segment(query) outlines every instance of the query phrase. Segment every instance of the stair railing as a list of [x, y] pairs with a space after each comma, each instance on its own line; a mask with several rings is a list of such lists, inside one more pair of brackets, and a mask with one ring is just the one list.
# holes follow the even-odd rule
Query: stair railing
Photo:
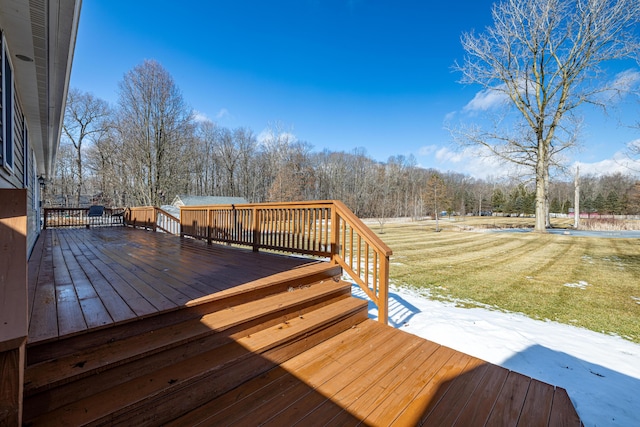
[[242, 245], [252, 247], [254, 251], [264, 249], [324, 257], [341, 266], [344, 270], [378, 307], [379, 321], [387, 324], [388, 314], [389, 259], [393, 251], [340, 201], [311, 201], [305, 202], [198, 206], [181, 207], [180, 221], [181, 235], [213, 242]]
[[177, 235], [181, 235], [181, 229], [180, 220], [174, 216], [160, 208], [151, 206], [146, 206], [142, 207], [134, 207], [126, 208], [124, 214], [124, 224], [136, 228], [142, 228]]

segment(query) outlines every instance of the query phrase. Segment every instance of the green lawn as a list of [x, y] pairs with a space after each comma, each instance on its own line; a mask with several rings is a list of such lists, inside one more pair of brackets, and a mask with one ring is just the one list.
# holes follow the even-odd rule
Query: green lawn
[[[442, 232], [435, 233], [435, 221], [414, 222], [399, 224], [385, 224], [384, 234], [378, 234], [393, 250], [390, 272], [392, 284], [417, 288], [434, 299], [455, 301], [464, 306], [489, 306], [499, 310], [519, 312], [538, 319], [548, 319], [583, 327], [600, 332], [613, 333], [635, 342], [640, 342], [640, 241], [636, 239], [589, 238], [560, 235], [525, 233], [482, 233], [463, 230], [477, 227], [491, 219], [467, 220], [462, 221], [441, 221]], [[514, 225], [531, 220], [499, 219]], [[371, 229], [379, 231], [372, 222]]]

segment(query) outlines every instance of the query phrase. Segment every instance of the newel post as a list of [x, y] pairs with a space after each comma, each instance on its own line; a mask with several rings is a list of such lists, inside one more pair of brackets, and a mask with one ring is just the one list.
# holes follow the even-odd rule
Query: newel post
[[152, 229], [155, 233], [157, 230], [157, 213], [155, 205], [152, 209], [153, 209], [152, 220]]
[[180, 236], [182, 239], [184, 236], [184, 217], [182, 211], [182, 207], [178, 208], [180, 209], [179, 226]]
[[340, 226], [339, 221], [340, 221], [335, 203], [331, 207], [331, 227], [330, 238], [331, 258], [336, 264], [339, 256], [339, 250], [338, 246], [339, 238], [339, 230]]
[[259, 219], [260, 212], [257, 207], [254, 206], [252, 210], [252, 236], [253, 240], [252, 242], [253, 248], [253, 252], [259, 252], [260, 234], [260, 217]]
[[389, 286], [389, 255], [380, 256], [380, 279], [378, 301], [378, 321], [386, 325], [388, 324]]

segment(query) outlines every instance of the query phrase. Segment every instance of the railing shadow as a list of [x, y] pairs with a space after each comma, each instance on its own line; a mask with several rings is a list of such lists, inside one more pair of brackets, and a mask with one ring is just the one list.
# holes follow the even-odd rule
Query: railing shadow
[[[500, 366], [546, 383], [561, 387], [566, 390], [582, 421], [586, 426], [599, 424], [636, 425], [638, 419], [637, 410], [640, 406], [640, 379], [600, 365], [563, 352], [558, 351], [536, 344], [514, 355], [500, 364]], [[422, 311], [391, 290], [389, 302], [389, 321], [391, 326], [400, 328]], [[368, 300], [367, 295], [354, 285], [351, 294], [358, 298]], [[375, 319], [377, 315], [376, 306], [369, 300], [369, 317]], [[459, 375], [463, 380], [467, 377], [467, 373]]]
[[[408, 322], [417, 314], [421, 312], [421, 310], [407, 301], [398, 294], [390, 290], [389, 293], [389, 325], [395, 328], [399, 328]], [[354, 284], [352, 284], [352, 294], [354, 297], [368, 301], [369, 317], [375, 320], [378, 320], [378, 311], [376, 306], [361, 288]]]
[[[433, 398], [417, 411], [421, 415], [416, 419], [425, 425], [448, 425], [444, 418], [459, 405], [460, 417], [464, 417], [470, 410], [463, 405], [473, 405], [473, 422], [482, 425], [486, 422], [491, 423], [491, 419], [498, 420], [507, 425], [512, 414], [519, 414], [513, 423], [525, 424], [528, 416], [534, 417], [540, 413], [549, 414], [549, 420], [562, 421], [562, 425], [589, 426], [611, 425], [630, 426], [638, 425], [638, 409], [640, 405], [640, 379], [566, 353], [535, 344], [517, 353], [499, 365], [510, 372], [504, 381], [499, 401], [510, 404], [506, 407], [496, 404], [490, 412], [483, 409], [492, 407], [491, 401], [486, 400], [482, 404], [473, 399], [468, 402], [458, 402], [462, 388], [479, 384], [473, 392], [481, 399], [494, 399], [490, 391], [483, 388], [489, 374], [493, 376], [506, 375], [497, 371], [497, 365], [487, 364], [459, 374], [440, 385]], [[527, 385], [528, 378], [536, 379]], [[493, 383], [493, 390], [501, 389]], [[486, 366], [492, 367], [495, 372], [491, 372]]]
[[587, 426], [596, 425], [617, 425], [626, 426], [637, 425], [640, 405], [640, 380], [610, 368], [587, 361], [563, 352], [558, 351], [539, 345], [533, 345], [501, 363], [505, 368], [519, 372], [545, 382], [551, 383], [566, 389], [583, 422]]

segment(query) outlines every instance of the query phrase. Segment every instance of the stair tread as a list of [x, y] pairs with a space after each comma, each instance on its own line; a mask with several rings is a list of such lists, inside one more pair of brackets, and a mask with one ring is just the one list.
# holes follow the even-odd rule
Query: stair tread
[[[373, 321], [366, 321], [329, 339], [287, 361], [263, 375], [245, 383], [238, 387], [177, 418], [166, 424], [167, 427], [175, 427], [203, 423], [203, 425], [233, 424], [238, 425], [237, 420], [249, 413], [253, 413], [263, 406], [270, 406], [272, 399], [276, 399], [300, 381], [299, 374], [307, 371], [318, 372], [323, 371], [339, 359], [343, 369], [348, 364], [369, 366], [373, 363], [368, 359], [362, 361], [360, 353], [352, 351], [354, 347], [371, 348], [381, 348], [383, 354], [395, 351], [395, 347], [386, 343], [393, 343], [393, 337], [383, 328]], [[331, 357], [325, 356], [331, 353]], [[290, 374], [295, 371], [296, 375]]]
[[222, 332], [232, 327], [263, 316], [268, 313], [280, 311], [310, 299], [323, 297], [349, 287], [347, 283], [328, 280], [321, 283], [296, 289], [301, 292], [288, 292], [272, 295], [256, 301], [251, 301], [205, 315], [201, 318], [185, 321], [147, 333], [84, 350], [65, 357], [56, 358], [27, 367], [25, 374], [25, 394], [30, 395], [40, 390], [53, 387], [58, 384], [70, 381], [75, 378], [85, 377], [95, 372], [152, 354], [163, 349], [174, 347], [210, 334]]
[[[224, 372], [226, 368], [251, 358], [255, 358], [273, 349], [307, 337], [331, 322], [336, 321], [353, 313], [362, 311], [366, 312], [366, 301], [350, 298], [345, 298], [275, 326], [270, 327], [243, 338], [197, 356], [131, 380], [121, 385], [82, 399], [43, 415], [34, 420], [28, 420], [35, 425], [53, 420], [57, 423], [81, 424], [101, 419], [115, 413], [125, 413], [139, 405], [155, 397], [182, 390], [194, 382], [216, 371]], [[277, 360], [269, 363], [279, 364]]]

